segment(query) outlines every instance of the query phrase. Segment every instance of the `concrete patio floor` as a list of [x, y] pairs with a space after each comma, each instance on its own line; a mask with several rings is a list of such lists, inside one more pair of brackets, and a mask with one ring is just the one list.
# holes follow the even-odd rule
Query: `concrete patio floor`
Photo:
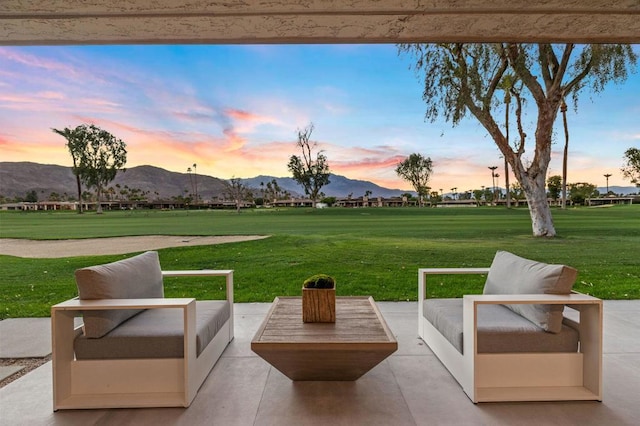
[[[127, 409], [52, 411], [51, 361], [0, 389], [0, 425], [197, 425], [201, 424], [226, 425], [418, 425], [640, 425], [640, 301], [604, 301], [604, 402], [498, 403], [473, 404], [445, 368], [417, 336], [417, 306], [415, 302], [379, 302], [380, 309], [399, 343], [399, 350], [356, 382], [292, 382], [252, 352], [249, 343], [269, 308], [269, 304], [235, 304], [235, 337], [203, 385], [190, 408]], [[21, 356], [35, 356], [44, 347], [50, 347], [49, 323], [46, 319], [0, 320], [0, 353], [4, 358], [12, 351], [20, 351]]]

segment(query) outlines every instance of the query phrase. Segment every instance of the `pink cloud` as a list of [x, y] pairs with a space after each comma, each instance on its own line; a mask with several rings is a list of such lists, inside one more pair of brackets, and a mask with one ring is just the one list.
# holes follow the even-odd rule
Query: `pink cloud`
[[66, 97], [64, 93], [52, 91], [46, 91], [35, 94], [42, 99], [60, 100], [64, 100]]
[[353, 161], [336, 161], [332, 163], [332, 168], [341, 172], [341, 174], [349, 174], [359, 172], [383, 169], [391, 169], [395, 170], [396, 165], [405, 158], [401, 156], [392, 156], [394, 157], [382, 158], [364, 158]]
[[225, 110], [225, 114], [230, 117], [234, 119], [245, 121], [263, 121], [263, 117], [257, 114], [242, 110], [229, 108]]
[[13, 62], [32, 68], [39, 68], [49, 72], [56, 72], [70, 76], [78, 76], [79, 73], [77, 69], [63, 62], [51, 60], [38, 56], [27, 54], [22, 51], [14, 49], [0, 47], [0, 57], [2, 57]]

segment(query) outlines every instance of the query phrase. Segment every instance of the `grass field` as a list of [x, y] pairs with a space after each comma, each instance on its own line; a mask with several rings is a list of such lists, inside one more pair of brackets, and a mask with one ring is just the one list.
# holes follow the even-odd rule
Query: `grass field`
[[[640, 205], [601, 208], [581, 208], [552, 211], [559, 236], [553, 239], [532, 238], [529, 214], [526, 209], [480, 208], [419, 209], [409, 208], [249, 210], [239, 214], [229, 211], [142, 211], [108, 212], [103, 215], [56, 212], [0, 212], [0, 236], [4, 238], [57, 239], [144, 235], [271, 235], [268, 239], [219, 245], [160, 249], [162, 269], [235, 269], [235, 301], [240, 302], [268, 302], [278, 295], [299, 295], [302, 280], [315, 273], [328, 273], [336, 278], [338, 295], [371, 295], [377, 300], [415, 300], [417, 296], [417, 268], [422, 267], [456, 267], [489, 266], [496, 250], [506, 250], [525, 257], [552, 263], [565, 263], [580, 270], [575, 290], [606, 299], [640, 299]], [[121, 259], [124, 255], [74, 257], [58, 259], [34, 259], [0, 256], [0, 317], [48, 316], [51, 305], [77, 295], [72, 273], [76, 268]], [[171, 297], [207, 297], [222, 295], [222, 282], [213, 286], [198, 279], [173, 279], [166, 280], [166, 296]], [[485, 277], [446, 276], [431, 287], [435, 296], [451, 296], [481, 292]]]

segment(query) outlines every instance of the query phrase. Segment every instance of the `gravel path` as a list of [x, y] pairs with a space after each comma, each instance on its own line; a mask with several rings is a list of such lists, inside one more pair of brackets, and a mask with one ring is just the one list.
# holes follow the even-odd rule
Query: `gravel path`
[[104, 238], [88, 239], [56, 240], [0, 239], [0, 254], [28, 258], [57, 258], [78, 256], [123, 254], [172, 247], [194, 246], [218, 244], [253, 240], [266, 238], [269, 236], [209, 236], [205, 237], [199, 236], [154, 236], [139, 236]]

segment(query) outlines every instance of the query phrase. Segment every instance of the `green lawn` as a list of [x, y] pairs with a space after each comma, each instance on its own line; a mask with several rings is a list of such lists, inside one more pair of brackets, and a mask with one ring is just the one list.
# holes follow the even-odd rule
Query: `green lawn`
[[[606, 299], [639, 299], [640, 292], [640, 205], [600, 208], [582, 208], [552, 211], [559, 237], [550, 240], [531, 238], [530, 218], [527, 209], [481, 208], [445, 208], [293, 209], [244, 211], [240, 214], [230, 211], [144, 211], [108, 212], [103, 215], [56, 212], [0, 212], [0, 237], [6, 238], [55, 239], [143, 235], [235, 235], [266, 234], [272, 237], [262, 240], [210, 246], [159, 249], [162, 269], [235, 269], [235, 300], [239, 302], [268, 302], [278, 295], [298, 295], [303, 280], [314, 273], [326, 273], [336, 277], [338, 295], [373, 295], [376, 300], [415, 300], [417, 296], [417, 268], [422, 267], [456, 267], [489, 266], [496, 250], [507, 250], [522, 256], [551, 263], [563, 263], [576, 267], [580, 273], [574, 289]], [[72, 272], [79, 267], [119, 260], [127, 255], [74, 257], [57, 259], [34, 259], [0, 256], [0, 318], [30, 316], [48, 316], [51, 305], [77, 295]], [[173, 297], [222, 295], [222, 282], [212, 286], [198, 279], [173, 279], [166, 280], [166, 296]], [[447, 276], [431, 287], [435, 296], [456, 296], [482, 290], [484, 277]]]

